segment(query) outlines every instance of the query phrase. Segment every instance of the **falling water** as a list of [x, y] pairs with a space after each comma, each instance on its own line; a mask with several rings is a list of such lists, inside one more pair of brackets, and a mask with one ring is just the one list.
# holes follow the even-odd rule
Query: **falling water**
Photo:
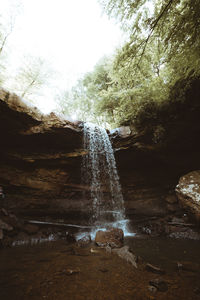
[[111, 224], [120, 228], [124, 227], [125, 215], [124, 202], [118, 175], [113, 149], [107, 133], [105, 129], [89, 123], [84, 123], [84, 147], [87, 151], [87, 155], [83, 157], [82, 172], [83, 183], [87, 186], [89, 191], [88, 195], [92, 201], [92, 217], [91, 222], [96, 226], [105, 226]]

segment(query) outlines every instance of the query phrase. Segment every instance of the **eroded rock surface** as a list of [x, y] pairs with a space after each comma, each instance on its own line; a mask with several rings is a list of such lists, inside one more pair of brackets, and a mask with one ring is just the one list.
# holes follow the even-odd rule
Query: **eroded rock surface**
[[191, 217], [199, 224], [200, 224], [200, 170], [196, 171], [194, 171], [187, 174], [181, 177], [178, 184], [176, 188], [176, 190], [179, 200], [181, 204]]
[[16, 95], [8, 92], [4, 90], [0, 90], [0, 137], [1, 141], [0, 156], [0, 185], [4, 188], [5, 199], [1, 199], [1, 206], [15, 211], [15, 213], [45, 215], [45, 212], [49, 214], [67, 212], [69, 215], [75, 212], [79, 213], [81, 205], [80, 198], [80, 192], [82, 189], [80, 182], [80, 163], [81, 157], [84, 153], [81, 148], [82, 146], [82, 135], [79, 125], [59, 118], [54, 113], [44, 116], [34, 107], [30, 108]]
[[[75, 123], [59, 118], [54, 113], [44, 116], [35, 107], [30, 108], [17, 96], [4, 90], [0, 90], [0, 137], [1, 141], [0, 154], [0, 186], [2, 186], [5, 197], [0, 199], [1, 206], [14, 212], [17, 216], [36, 217], [64, 217], [71, 221], [79, 224], [89, 220], [91, 208], [91, 201], [84, 195], [83, 191], [88, 191], [89, 187], [81, 185], [81, 161], [86, 152], [82, 148], [82, 131], [80, 122]], [[200, 129], [198, 109], [189, 111], [187, 110], [181, 112], [181, 116], [172, 122], [166, 133], [167, 139], [155, 140], [155, 135], [149, 135], [148, 128], [138, 131], [131, 127], [124, 127], [115, 132], [110, 134], [113, 145], [125, 202], [126, 215], [134, 222], [140, 221], [140, 219], [153, 217], [162, 218], [167, 215], [180, 215], [182, 211], [174, 195], [174, 191], [180, 177], [193, 169], [200, 169], [200, 158], [199, 154], [200, 148], [199, 138]]]

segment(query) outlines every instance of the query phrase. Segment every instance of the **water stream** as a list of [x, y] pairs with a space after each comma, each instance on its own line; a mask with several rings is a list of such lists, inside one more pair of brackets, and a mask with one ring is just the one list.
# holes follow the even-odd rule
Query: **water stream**
[[84, 156], [82, 166], [82, 176], [83, 184], [89, 188], [86, 196], [90, 198], [92, 202], [91, 215], [91, 224], [95, 227], [107, 227], [109, 226], [121, 228], [126, 231], [127, 221], [125, 217], [124, 201], [119, 180], [113, 149], [108, 135], [105, 129], [90, 123], [84, 123], [84, 147], [87, 151], [87, 155]]

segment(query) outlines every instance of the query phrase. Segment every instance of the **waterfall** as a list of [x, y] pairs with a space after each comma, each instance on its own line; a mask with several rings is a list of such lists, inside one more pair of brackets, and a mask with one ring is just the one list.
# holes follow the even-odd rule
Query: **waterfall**
[[124, 202], [118, 175], [113, 149], [107, 133], [105, 129], [90, 123], [84, 123], [84, 149], [87, 150], [87, 154], [83, 157], [82, 168], [82, 176], [83, 184], [88, 187], [87, 197], [90, 197], [92, 202], [91, 213], [92, 214], [91, 223], [95, 226], [103, 226], [110, 225], [122, 228], [124, 228], [125, 215]]

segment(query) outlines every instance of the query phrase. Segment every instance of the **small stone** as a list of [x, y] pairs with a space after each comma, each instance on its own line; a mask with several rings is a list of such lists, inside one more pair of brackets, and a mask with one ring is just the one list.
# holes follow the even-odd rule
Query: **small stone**
[[90, 251], [92, 253], [98, 253], [99, 251], [95, 249], [91, 248]]
[[76, 269], [66, 269], [66, 272], [64, 269], [63, 272], [64, 273], [67, 275], [72, 275], [80, 273], [80, 269], [78, 268]]
[[147, 263], [145, 267], [146, 270], [157, 274], [165, 274], [165, 271], [158, 267], [151, 264]]
[[159, 291], [162, 292], [166, 292], [168, 290], [168, 286], [166, 282], [161, 279], [157, 279], [159, 278], [155, 279], [149, 282], [150, 285], [154, 287]]
[[150, 285], [149, 284], [148, 289], [151, 293], [153, 293], [157, 292], [157, 288], [154, 286]]

